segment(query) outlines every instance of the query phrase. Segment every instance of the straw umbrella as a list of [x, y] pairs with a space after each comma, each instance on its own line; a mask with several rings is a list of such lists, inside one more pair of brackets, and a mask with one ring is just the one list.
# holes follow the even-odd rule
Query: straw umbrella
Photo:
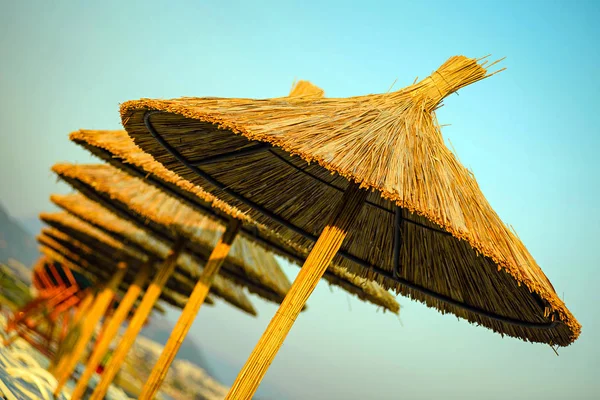
[[[181, 238], [186, 250], [200, 259], [209, 259], [211, 253], [225, 230], [211, 219], [202, 216], [188, 208], [180, 207], [180, 203], [140, 180], [105, 164], [77, 165], [63, 163], [53, 166], [53, 170], [59, 177], [88, 198], [101, 205], [116, 215], [129, 221], [161, 241], [170, 244]], [[290, 288], [290, 283], [273, 256], [259, 247], [253, 245], [246, 240], [238, 240], [232, 245], [233, 249], [225, 260], [222, 275], [252, 291], [256, 288], [260, 288], [257, 294], [270, 293], [265, 299], [279, 303]]]
[[[73, 270], [79, 271], [90, 279], [96, 282], [101, 282], [106, 280], [111, 276], [118, 263], [105, 264], [91, 253], [90, 254], [87, 246], [56, 229], [52, 228], [43, 230], [41, 235], [37, 239], [42, 247], [41, 251], [53, 259], [58, 261], [67, 265]], [[184, 308], [191, 288], [189, 283], [182, 283], [172, 277], [167, 282], [159, 298], [163, 302], [175, 308]], [[125, 295], [133, 283], [135, 278], [130, 274], [125, 276], [118, 290]], [[165, 310], [159, 303], [155, 303], [151, 309], [161, 314], [165, 314]], [[214, 302], [210, 296], [205, 303], [213, 306]], [[134, 304], [133, 309], [138, 308], [141, 302], [138, 299]], [[147, 288], [147, 284], [142, 286]]]
[[328, 263], [335, 258], [348, 269], [418, 301], [504, 334], [528, 341], [564, 346], [577, 339], [581, 328], [518, 237], [500, 219], [483, 196], [473, 176], [445, 146], [434, 112], [448, 95], [489, 75], [484, 62], [460, 56], [451, 58], [426, 79], [395, 92], [342, 99], [322, 99], [299, 105], [282, 99], [263, 100], [203, 98], [128, 101], [120, 106], [123, 125], [139, 146], [167, 168], [266, 225], [286, 239], [313, 249], [291, 290], [232, 387], [228, 398], [251, 398], [298, 313]]

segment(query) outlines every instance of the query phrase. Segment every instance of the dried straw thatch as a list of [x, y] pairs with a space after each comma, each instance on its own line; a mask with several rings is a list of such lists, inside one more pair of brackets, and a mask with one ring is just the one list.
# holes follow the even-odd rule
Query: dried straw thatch
[[445, 313], [449, 312], [500, 333], [535, 342], [568, 345], [579, 336], [580, 326], [518, 237], [503, 223], [484, 197], [473, 176], [446, 147], [434, 112], [449, 94], [490, 75], [482, 61], [459, 56], [451, 58], [428, 78], [395, 92], [339, 99], [326, 98], [300, 104], [283, 98], [262, 100], [209, 98], [183, 98], [171, 100], [143, 99], [122, 104], [121, 113], [123, 125], [137, 145], [170, 170], [243, 212], [288, 240], [310, 248], [351, 181], [371, 191], [336, 259], [336, 263]]
[[[87, 223], [67, 213], [61, 213], [47, 214], [43, 213], [40, 217], [44, 222], [67, 235], [71, 240], [81, 243], [75, 254], [86, 254], [97, 262], [92, 264], [100, 266], [111, 265], [115, 270], [117, 262], [122, 261], [126, 262], [130, 268], [132, 280], [143, 263], [148, 261], [148, 257], [144, 254], [138, 252], [105, 234]], [[256, 315], [256, 311], [249, 300], [240, 288], [223, 279], [219, 279], [211, 288], [211, 292], [225, 301], [251, 315]], [[190, 295], [195, 283], [194, 277], [186, 270], [178, 268], [169, 282], [174, 281], [176, 286], [166, 286], [171, 289], [178, 292], [186, 297]], [[114, 256], [120, 251], [131, 253], [138, 253], [139, 257], [123, 258]], [[63, 243], [64, 247], [68, 245]]]
[[[41, 234], [36, 238], [40, 244], [39, 249], [41, 253], [53, 260], [67, 267], [73, 271], [77, 271], [86, 277], [86, 279], [90, 279], [94, 282], [102, 282], [106, 281], [108, 277], [100, 268], [87, 264], [85, 260], [70, 252], [53, 239], [47, 235]], [[165, 293], [161, 299], [164, 302], [178, 308], [182, 308], [184, 305], [178, 306], [176, 300], [172, 299]], [[155, 304], [154, 309], [162, 314], [165, 314], [165, 309], [158, 304]], [[126, 288], [123, 284], [119, 287], [120, 292], [124, 292]], [[81, 261], [85, 265], [80, 265], [77, 261]]]
[[[308, 250], [283, 241], [270, 233], [266, 227], [256, 224], [245, 215], [173, 173], [138, 148], [124, 131], [79, 130], [70, 134], [71, 139], [105, 161], [131, 175], [139, 178], [173, 197], [177, 197], [182, 203], [194, 210], [222, 222], [226, 222], [232, 216], [241, 220], [244, 224], [240, 231], [241, 235], [250, 242], [254, 242], [294, 263], [302, 264], [307, 254]], [[348, 272], [342, 268], [331, 265], [324, 277], [329, 283], [338, 286], [364, 300], [381, 306], [397, 314], [400, 307], [394, 298], [376, 284]], [[323, 92], [304, 81], [300, 81], [289, 95], [294, 96], [301, 92], [304, 99], [311, 93], [317, 96]]]

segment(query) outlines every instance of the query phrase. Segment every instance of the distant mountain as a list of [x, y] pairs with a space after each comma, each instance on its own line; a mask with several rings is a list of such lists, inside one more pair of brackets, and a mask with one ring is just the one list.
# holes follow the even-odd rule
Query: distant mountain
[[40, 254], [38, 248], [34, 235], [27, 231], [20, 222], [10, 216], [0, 203], [0, 262], [8, 263], [10, 258], [17, 260], [29, 268], [38, 258]]
[[[158, 343], [164, 346], [166, 343], [174, 327], [174, 325], [165, 318], [155, 313], [148, 325], [141, 331], [141, 335]], [[212, 369], [204, 354], [198, 344], [196, 344], [191, 336], [187, 336], [180, 349], [177, 354], [177, 359], [186, 360], [204, 369], [209, 375], [214, 376]]]
[[25, 230], [35, 237], [40, 233], [41, 229], [45, 226], [44, 224], [36, 214], [35, 216], [24, 218], [19, 218], [18, 221]]

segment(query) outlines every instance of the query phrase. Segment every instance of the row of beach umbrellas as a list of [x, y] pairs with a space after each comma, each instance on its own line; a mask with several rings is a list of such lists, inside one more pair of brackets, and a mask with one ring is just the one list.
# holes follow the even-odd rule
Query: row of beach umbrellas
[[[137, 303], [136, 310], [90, 398], [102, 400], [144, 323], [159, 299], [184, 309], [140, 394], [141, 400], [155, 397], [200, 307], [217, 297], [250, 315], [256, 314], [247, 292], [281, 305], [230, 389], [227, 400], [251, 399], [301, 311], [310, 312], [306, 302], [321, 279], [385, 310], [398, 314], [400, 307], [390, 290], [498, 333], [531, 342], [563, 347], [575, 341], [582, 329], [515, 232], [503, 223], [485, 199], [474, 177], [446, 146], [434, 113], [446, 97], [464, 87], [493, 75], [487, 60], [456, 56], [449, 59], [428, 77], [398, 91], [347, 98], [326, 98], [323, 90], [305, 81], [297, 82], [289, 96], [269, 99], [215, 98], [142, 99], [121, 104], [122, 131], [78, 130], [69, 137], [104, 162], [92, 165], [56, 164], [52, 171], [77, 192], [71, 195], [53, 195], [50, 199], [64, 211], [40, 215], [47, 225], [38, 238], [45, 254], [102, 283], [73, 350], [56, 362], [57, 393], [70, 377], [115, 292], [124, 296], [91, 354], [73, 392], [73, 399], [81, 398], [129, 310]], [[274, 255], [302, 267], [292, 284], [287, 280]]]

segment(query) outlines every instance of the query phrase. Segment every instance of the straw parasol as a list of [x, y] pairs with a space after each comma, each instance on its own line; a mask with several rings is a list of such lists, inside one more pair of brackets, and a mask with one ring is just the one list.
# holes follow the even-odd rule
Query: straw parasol
[[[47, 233], [50, 237], [58, 231], [62, 233], [63, 240], [70, 240], [62, 243], [63, 247], [69, 248], [70, 243], [77, 243], [69, 250], [80, 256], [87, 256], [92, 266], [105, 267], [108, 275], [115, 270], [118, 262], [124, 262], [128, 264], [131, 273], [127, 275], [132, 279], [143, 264], [153, 259], [112, 238], [85, 222], [69, 214], [63, 213], [42, 213], [39, 218], [56, 230]], [[223, 279], [218, 279], [211, 288], [213, 293], [235, 307], [251, 315], [256, 316], [256, 311], [249, 300], [239, 288]], [[172, 279], [168, 281], [167, 287], [183, 296], [188, 296], [193, 288], [195, 280], [193, 274], [182, 268], [178, 268], [172, 275]], [[136, 257], [122, 257], [122, 253], [129, 254], [136, 254]]]
[[[184, 98], [172, 100], [142, 99], [121, 104], [122, 124], [139, 146], [167, 168], [249, 215], [290, 241], [312, 248], [318, 263], [322, 263], [317, 253], [324, 252], [323, 260], [333, 258], [350, 270], [430, 306], [501, 333], [528, 341], [567, 346], [579, 336], [580, 326], [515, 233], [503, 223], [484, 197], [474, 178], [445, 145], [434, 112], [448, 95], [470, 84], [490, 76], [484, 61], [458, 56], [449, 59], [428, 78], [395, 92], [340, 99], [332, 98], [297, 104], [282, 98], [266, 100], [208, 98]], [[244, 396], [252, 392], [238, 391], [237, 380], [230, 394]], [[311, 267], [306, 275], [320, 274], [320, 267]], [[301, 298], [310, 294], [311, 288], [299, 290]]]

